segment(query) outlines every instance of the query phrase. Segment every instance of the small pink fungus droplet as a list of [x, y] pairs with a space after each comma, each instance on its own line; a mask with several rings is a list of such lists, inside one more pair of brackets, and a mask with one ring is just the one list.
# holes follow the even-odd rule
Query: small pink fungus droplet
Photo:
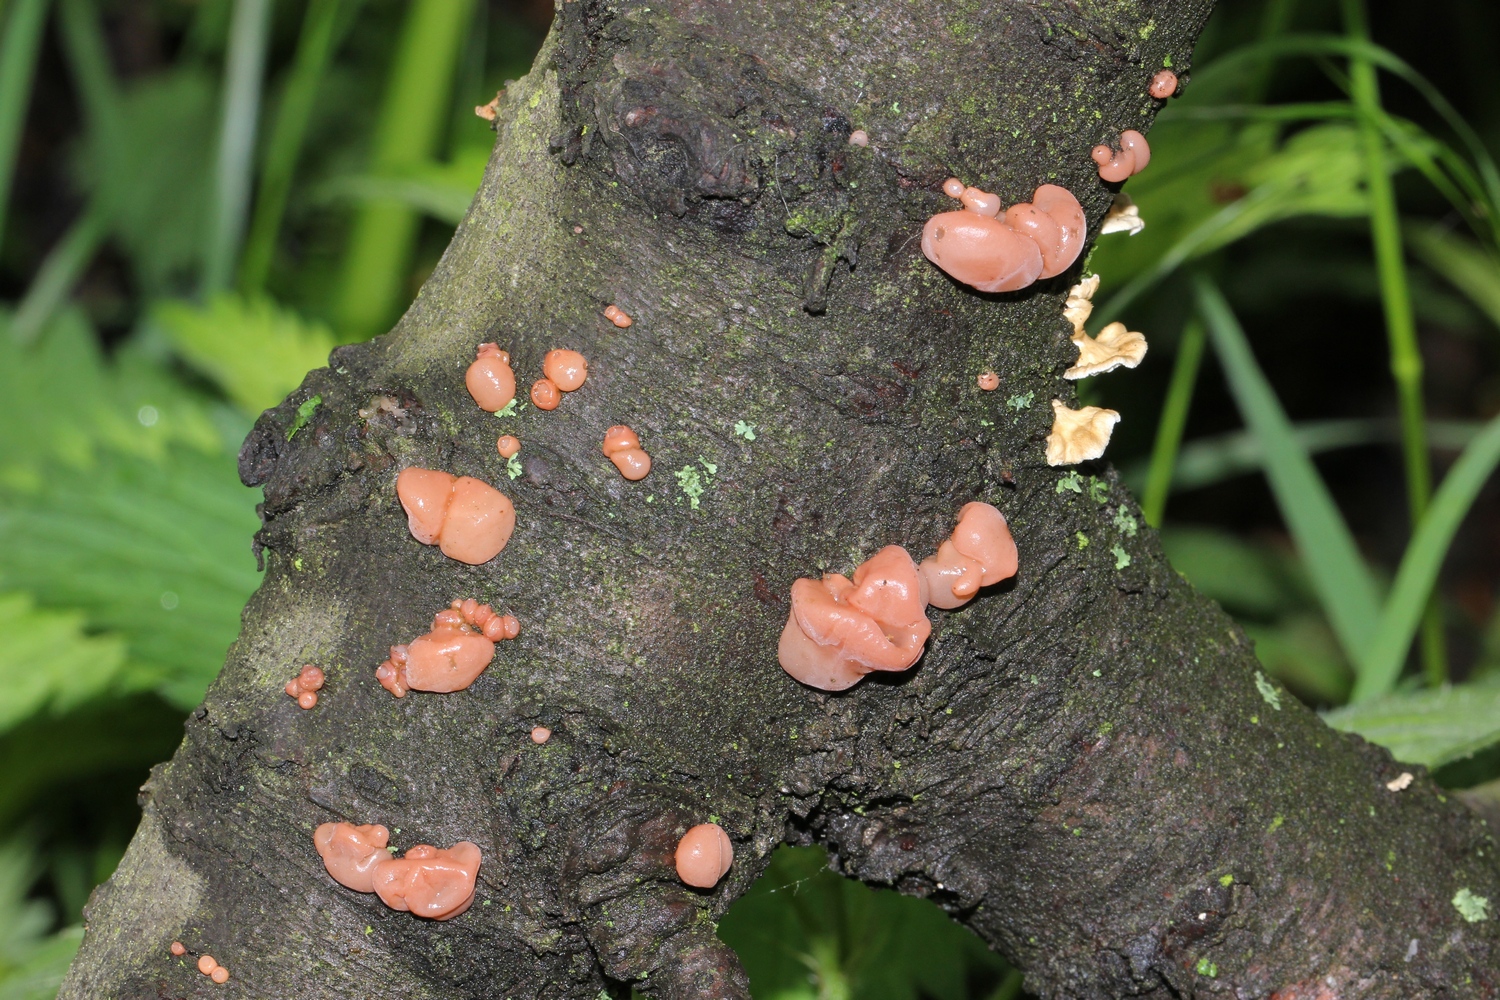
[[201, 974], [208, 975], [219, 965], [216, 960], [212, 955], [204, 954], [198, 959], [197, 966]]
[[1001, 205], [1001, 199], [996, 195], [974, 187], [966, 187], [959, 197], [961, 203], [965, 210], [984, 216], [993, 217], [998, 216]]
[[180, 957], [185, 954], [186, 950], [185, 946], [179, 941], [172, 941], [170, 947], [170, 951], [172, 955]]
[[562, 349], [553, 349], [544, 356], [543, 371], [546, 378], [550, 380], [563, 392], [572, 392], [581, 387], [587, 376], [587, 363], [583, 355], [577, 351]]
[[209, 973], [209, 977], [214, 983], [222, 985], [229, 980], [230, 976], [229, 970], [225, 967], [221, 965], [216, 967]]
[[609, 428], [605, 436], [602, 447], [603, 452], [617, 468], [623, 477], [631, 481], [637, 481], [643, 478], [649, 473], [651, 466], [650, 456], [642, 449], [637, 434], [626, 425], [617, 425]]
[[1097, 145], [1091, 151], [1091, 157], [1098, 165], [1100, 179], [1110, 183], [1122, 182], [1145, 168], [1150, 162], [1150, 149], [1145, 137], [1137, 130], [1125, 130], [1120, 135], [1120, 151], [1116, 152], [1107, 145]]
[[733, 861], [733, 846], [725, 831], [717, 824], [709, 823], [695, 826], [688, 830], [679, 843], [675, 852], [675, 866], [680, 879], [689, 886], [707, 889], [716, 885], [731, 866]]
[[297, 697], [297, 702], [300, 708], [307, 710], [315, 707], [319, 699], [318, 693], [310, 691], [303, 691]]
[[536, 726], [531, 730], [530, 735], [532, 742], [539, 745], [547, 742], [552, 734], [552, 730], [546, 727], [540, 726]]
[[470, 394], [481, 409], [492, 413], [504, 408], [515, 397], [516, 383], [508, 352], [501, 350], [493, 343], [483, 343], [478, 346], [475, 361], [471, 363], [466, 372], [465, 383]]
[[1162, 69], [1153, 75], [1148, 88], [1148, 92], [1152, 98], [1165, 99], [1174, 96], [1178, 88], [1178, 77], [1174, 72], [1168, 69]]
[[627, 328], [632, 325], [633, 319], [616, 305], [611, 304], [604, 309], [603, 315], [613, 323], [616, 327], [623, 328]]
[[977, 384], [980, 389], [986, 391], [992, 391], [998, 388], [999, 384], [999, 380], [998, 376], [995, 372], [987, 370], [979, 374], [977, 378]]
[[517, 454], [521, 447], [521, 443], [519, 439], [513, 435], [506, 435], [500, 436], [497, 440], [497, 450], [501, 457], [508, 459]]
[[444, 472], [413, 467], [402, 470], [397, 479], [398, 496], [407, 514], [410, 533], [423, 544], [437, 544], [446, 556], [474, 566], [493, 558], [504, 548], [514, 530], [515, 512], [510, 500], [490, 485], [472, 477], [456, 477]]
[[556, 409], [560, 402], [561, 396], [559, 386], [549, 378], [543, 378], [534, 382], [530, 392], [530, 399], [537, 408], [543, 410], [551, 410]]
[[961, 197], [966, 187], [961, 180], [955, 177], [949, 177], [943, 183], [942, 188], [945, 194], [953, 198], [957, 199]]
[[861, 147], [868, 147], [869, 139], [867, 132], [862, 129], [856, 129], [850, 135], [848, 141], [850, 145]]

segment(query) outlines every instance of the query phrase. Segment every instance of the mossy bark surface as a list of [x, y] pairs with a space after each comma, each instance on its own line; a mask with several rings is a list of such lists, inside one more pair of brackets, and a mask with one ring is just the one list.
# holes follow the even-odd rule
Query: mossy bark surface
[[[1056, 470], [1043, 461], [1052, 398], [1073, 399], [1063, 295], [1083, 267], [1019, 293], [981, 296], [944, 277], [917, 250], [922, 222], [953, 205], [939, 190], [949, 174], [1019, 202], [1044, 182], [1075, 191], [1095, 230], [1112, 197], [1087, 152], [1153, 117], [1148, 78], [1168, 61], [1184, 78], [1210, 1], [1015, 2], [568, 0], [534, 69], [501, 102], [496, 149], [480, 194], [440, 265], [395, 331], [346, 349], [258, 423], [240, 458], [245, 480], [264, 487], [266, 581], [245, 612], [244, 630], [175, 756], [143, 789], [144, 822], [119, 872], [90, 902], [87, 939], [62, 992], [65, 998], [219, 996], [222, 990], [167, 952], [173, 938], [231, 968], [230, 990], [255, 997], [591, 997], [631, 985], [656, 997], [748, 997], [744, 974], [713, 926], [782, 842], [825, 844], [843, 873], [932, 899], [1025, 969], [1027, 988], [1043, 997], [1496, 997], [1500, 920], [1467, 921], [1451, 901], [1461, 889], [1500, 903], [1496, 846], [1486, 826], [1424, 777], [1399, 794], [1384, 785], [1405, 769], [1360, 740], [1335, 733], [1263, 677], [1239, 628], [1174, 574], [1130, 497], [1105, 465]], [[775, 662], [791, 581], [852, 566], [888, 543], [929, 554], [967, 500], [1004, 510], [1020, 547], [1020, 573], [956, 612], [932, 611], [933, 636], [918, 668], [829, 695], [795, 684]], [[333, 819], [388, 825], [394, 846], [474, 840], [484, 852], [475, 906], [454, 921], [424, 922], [331, 882], [312, 845], [313, 827]], [[453, 597], [474, 597], [517, 615], [523, 628], [468, 692], [391, 697], [373, 677], [389, 646], [415, 638]], [[409, 535], [393, 481], [410, 464], [478, 476], [514, 498], [518, 527], [504, 552], [478, 568], [455, 563]], [[481, 340], [509, 349], [524, 393], [549, 348], [572, 347], [589, 357], [589, 381], [553, 412], [481, 413], [465, 392], [462, 374]], [[711, 892], [678, 883], [670, 855], [685, 828], [712, 819], [735, 841], [735, 866]], [[635, 428], [655, 465], [643, 482], [625, 482], [599, 450], [608, 426]], [[329, 675], [317, 708], [302, 712], [281, 688], [308, 661]], [[508, 469], [494, 443], [506, 431], [522, 438], [519, 466]], [[612, 302], [635, 319], [619, 330], [600, 314]], [[982, 369], [1001, 374], [997, 392], [975, 388]], [[295, 434], [299, 405], [321, 399]]]

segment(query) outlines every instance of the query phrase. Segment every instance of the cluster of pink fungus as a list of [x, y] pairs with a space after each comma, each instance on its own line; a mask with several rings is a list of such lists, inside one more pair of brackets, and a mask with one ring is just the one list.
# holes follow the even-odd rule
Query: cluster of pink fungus
[[462, 914], [472, 904], [481, 856], [478, 846], [463, 840], [446, 850], [423, 844], [413, 846], [400, 858], [394, 858], [387, 849], [389, 830], [378, 824], [356, 826], [345, 821], [321, 824], [314, 833], [314, 843], [332, 879], [357, 892], [374, 893], [391, 909], [410, 912], [427, 919], [446, 920]]
[[727, 834], [717, 823], [698, 824], [689, 829], [679, 842], [674, 855], [675, 866], [680, 880], [691, 887], [707, 889], [716, 885], [732, 865], [734, 855], [732, 843]]
[[219, 964], [212, 955], [205, 954], [200, 956], [197, 962], [198, 971], [209, 978], [216, 984], [222, 985], [228, 981], [230, 974], [227, 968]]
[[457, 477], [442, 471], [412, 467], [402, 470], [397, 479], [398, 497], [407, 514], [410, 533], [422, 544], [438, 546], [446, 556], [471, 565], [481, 564], [493, 558], [503, 549], [513, 533], [515, 522], [514, 507], [506, 496], [483, 481], [467, 476]]
[[405, 645], [391, 646], [390, 656], [376, 671], [377, 680], [397, 698], [404, 697], [409, 690], [446, 693], [467, 689], [493, 660], [496, 642], [515, 638], [519, 633], [519, 621], [511, 615], [495, 613], [490, 606], [468, 599], [457, 600], [434, 616], [432, 630]]
[[286, 694], [296, 700], [300, 708], [306, 710], [315, 707], [319, 699], [317, 692], [324, 686], [325, 678], [324, 672], [314, 665], [309, 664], [302, 667], [298, 675], [287, 682], [284, 689]]
[[1016, 548], [1004, 516], [990, 504], [972, 501], [960, 510], [957, 526], [935, 555], [917, 565], [903, 546], [888, 545], [855, 569], [850, 579], [838, 574], [825, 574], [820, 581], [802, 577], [791, 585], [791, 611], [778, 643], [778, 659], [783, 669], [798, 681], [821, 690], [847, 690], [872, 670], [902, 672], [918, 662], [931, 631], [926, 605], [952, 610], [970, 600], [982, 588], [1015, 574], [1018, 563]]
[[617, 328], [627, 328], [632, 325], [633, 319], [616, 305], [610, 303], [603, 311], [603, 315], [613, 323]]
[[610, 459], [624, 478], [631, 481], [637, 481], [644, 478], [649, 472], [651, 467], [651, 458], [642, 448], [638, 435], [630, 427], [623, 425], [614, 425], [607, 430], [602, 445], [603, 454]]
[[506, 407], [515, 397], [516, 384], [508, 353], [493, 343], [482, 343], [477, 348], [475, 361], [466, 370], [465, 383], [470, 395], [481, 409], [493, 413]]
[[543, 366], [544, 377], [533, 384], [530, 395], [532, 404], [543, 410], [553, 410], [559, 405], [562, 393], [575, 391], [582, 386], [587, 376], [587, 362], [583, 355], [576, 351], [564, 349], [554, 349], [545, 354]]
[[1150, 150], [1145, 138], [1139, 131], [1128, 129], [1121, 133], [1119, 139], [1120, 148], [1118, 152], [1103, 143], [1092, 148], [1091, 157], [1098, 165], [1098, 172], [1101, 179], [1111, 183], [1121, 182], [1145, 169], [1150, 160]]
[[1086, 221], [1081, 205], [1068, 189], [1047, 183], [1036, 188], [1031, 201], [1014, 204], [1002, 214], [999, 196], [964, 184], [956, 178], [949, 178], [943, 185], [944, 193], [961, 201], [964, 209], [936, 214], [925, 224], [921, 244], [924, 255], [952, 278], [983, 292], [1007, 292], [1027, 287], [1040, 278], [1049, 278], [1066, 271], [1078, 257], [1086, 238]]

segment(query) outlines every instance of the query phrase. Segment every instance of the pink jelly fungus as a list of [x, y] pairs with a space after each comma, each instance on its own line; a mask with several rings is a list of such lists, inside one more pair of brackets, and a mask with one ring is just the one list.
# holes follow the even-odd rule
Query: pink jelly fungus
[[861, 147], [867, 147], [869, 143], [869, 137], [867, 131], [860, 129], [856, 129], [850, 135], [848, 141], [850, 145]]
[[390, 657], [377, 668], [376, 679], [396, 697], [404, 697], [409, 690], [446, 693], [467, 689], [493, 660], [496, 642], [515, 638], [519, 633], [519, 621], [510, 615], [497, 614], [488, 605], [469, 600], [457, 600], [434, 616], [432, 630], [409, 643], [390, 647]]
[[873, 670], [902, 671], [917, 663], [932, 629], [925, 613], [927, 598], [924, 581], [904, 547], [888, 545], [858, 567], [851, 578], [829, 573], [819, 581], [803, 578], [792, 583], [792, 609], [778, 645], [778, 661], [789, 674], [801, 682], [823, 690], [844, 690]]
[[549, 740], [552, 734], [551, 729], [541, 726], [537, 726], [532, 729], [530, 733], [530, 738], [532, 742], [539, 745], [544, 744]]
[[1079, 256], [1086, 237], [1086, 223], [1081, 205], [1067, 189], [1050, 184], [1037, 187], [1031, 202], [1017, 203], [997, 218], [1000, 202], [997, 196], [951, 179], [943, 185], [946, 192], [964, 203], [964, 211], [939, 213], [928, 220], [923, 230], [922, 249], [926, 257], [956, 280], [985, 292], [1014, 291], [1067, 270]]
[[632, 325], [633, 319], [616, 305], [611, 304], [604, 309], [603, 315], [613, 323], [617, 328], [627, 328]]
[[1162, 69], [1153, 75], [1147, 90], [1151, 97], [1159, 99], [1166, 99], [1174, 96], [1178, 88], [1178, 78], [1175, 73], [1168, 69]]
[[284, 690], [286, 694], [295, 699], [301, 708], [310, 709], [318, 703], [318, 691], [322, 689], [325, 681], [324, 671], [311, 664], [304, 666], [296, 677], [286, 683]]
[[373, 892], [373, 872], [377, 865], [391, 858], [386, 849], [389, 838], [388, 830], [382, 825], [356, 825], [346, 822], [323, 823], [314, 831], [314, 843], [330, 876], [340, 884], [359, 892]]
[[446, 851], [427, 845], [415, 845], [402, 858], [385, 860], [375, 868], [372, 888], [384, 904], [398, 911], [409, 911], [418, 916], [438, 920], [451, 919], [466, 911], [473, 901], [481, 854], [476, 844], [462, 840]]
[[561, 394], [558, 385], [549, 378], [545, 377], [534, 382], [530, 392], [530, 398], [532, 402], [538, 409], [550, 411], [556, 409], [560, 402]]
[[999, 377], [995, 372], [987, 370], [978, 375], [976, 381], [979, 388], [984, 391], [993, 391], [997, 389], [999, 385]]
[[675, 851], [675, 865], [679, 877], [686, 885], [706, 889], [714, 887], [728, 871], [733, 862], [733, 846], [726, 832], [718, 824], [708, 823], [692, 827], [681, 839]]
[[610, 459], [624, 478], [631, 481], [637, 481], [643, 478], [649, 473], [651, 466], [650, 456], [642, 449], [638, 435], [626, 425], [617, 425], [609, 428], [604, 437], [602, 448], [604, 455]]
[[1102, 180], [1111, 183], [1121, 182], [1145, 169], [1150, 161], [1150, 149], [1145, 137], [1137, 130], [1125, 130], [1120, 135], [1120, 149], [1117, 153], [1107, 145], [1096, 145], [1091, 152], [1091, 157], [1098, 165], [1098, 172]]
[[229, 970], [220, 964], [210, 971], [209, 977], [213, 983], [221, 985], [225, 983], [229, 980], [230, 976]]
[[185, 954], [186, 949], [182, 942], [174, 940], [171, 944], [169, 949], [171, 954], [179, 957]]
[[923, 560], [920, 567], [929, 603], [938, 608], [951, 609], [961, 606], [976, 594], [981, 586], [988, 586], [1014, 575], [1018, 565], [1018, 552], [1004, 516], [998, 509], [986, 503], [972, 502], [961, 508], [957, 524], [950, 537], [941, 543], [935, 555]]
[[561, 392], [572, 392], [581, 387], [587, 376], [587, 362], [582, 354], [574, 350], [556, 349], [550, 351], [544, 356], [543, 373]]
[[402, 470], [397, 479], [398, 497], [408, 516], [409, 531], [418, 541], [428, 545], [437, 544], [444, 554], [458, 561], [473, 565], [481, 564], [493, 558], [504, 548], [514, 530], [515, 512], [510, 500], [490, 485], [472, 477], [455, 477], [445, 472], [413, 467]]
[[465, 383], [470, 394], [481, 409], [492, 413], [502, 409], [514, 399], [516, 388], [514, 373], [510, 365], [509, 355], [492, 343], [479, 344], [475, 360], [466, 370]]
[[216, 960], [213, 956], [205, 954], [198, 958], [197, 967], [200, 972], [205, 975], [210, 975], [214, 969], [218, 968], [218, 964]]
[[520, 451], [521, 443], [519, 439], [512, 435], [503, 435], [497, 439], [497, 450], [501, 457], [508, 459], [512, 457]]

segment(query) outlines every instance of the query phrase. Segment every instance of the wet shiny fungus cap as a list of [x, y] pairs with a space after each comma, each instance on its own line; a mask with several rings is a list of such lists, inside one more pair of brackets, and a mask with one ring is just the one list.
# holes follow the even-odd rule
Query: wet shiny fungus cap
[[679, 877], [686, 885], [706, 889], [714, 887], [729, 870], [733, 862], [733, 845], [725, 831], [718, 824], [708, 823], [691, 827], [679, 842], [674, 855], [675, 865]]
[[477, 844], [462, 840], [446, 851], [427, 845], [415, 845], [400, 859], [389, 859], [378, 866], [373, 879], [374, 891], [387, 906], [399, 911], [409, 911], [418, 916], [438, 920], [451, 919], [466, 911], [473, 901], [481, 854]]
[[380, 825], [356, 825], [346, 822], [323, 823], [314, 831], [314, 843], [330, 876], [342, 885], [359, 892], [371, 892], [373, 872], [377, 864], [390, 859], [386, 849], [389, 836], [387, 828]]
[[456, 477], [444, 472], [413, 467], [402, 470], [397, 479], [398, 497], [408, 516], [408, 526], [412, 535], [423, 544], [437, 544], [443, 553], [453, 559], [473, 565], [486, 563], [504, 548], [514, 530], [515, 512], [509, 499], [490, 485], [472, 477]]

